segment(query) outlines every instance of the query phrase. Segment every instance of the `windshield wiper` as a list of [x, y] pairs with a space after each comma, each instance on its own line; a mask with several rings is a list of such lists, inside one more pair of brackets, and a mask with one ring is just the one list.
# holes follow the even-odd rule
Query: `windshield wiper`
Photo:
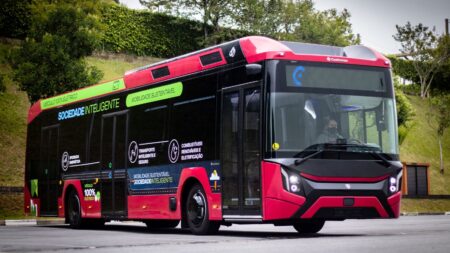
[[[301, 164], [307, 160], [323, 152], [325, 150], [321, 149], [323, 150], [319, 150], [307, 156], [300, 159], [296, 159], [294, 162], [295, 165], [297, 166]], [[297, 154], [293, 156], [295, 157], [298, 156], [300, 154], [305, 151], [302, 151]]]
[[325, 147], [357, 147], [367, 149], [365, 150], [366, 152], [364, 153], [367, 153], [378, 159], [382, 160], [384, 164], [390, 166], [391, 164], [389, 160], [388, 160], [384, 157], [378, 152], [374, 151], [377, 150], [377, 149], [380, 150], [378, 147], [374, 147], [366, 144], [359, 144], [337, 143], [324, 143]]

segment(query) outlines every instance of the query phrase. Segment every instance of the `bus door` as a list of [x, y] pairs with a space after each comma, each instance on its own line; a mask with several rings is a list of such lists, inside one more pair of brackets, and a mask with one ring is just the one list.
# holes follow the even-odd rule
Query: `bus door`
[[127, 111], [104, 115], [102, 119], [101, 159], [101, 203], [102, 215], [107, 216], [122, 217], [126, 216], [126, 155], [128, 115]]
[[38, 195], [40, 198], [41, 205], [40, 210], [40, 215], [45, 216], [52, 216], [57, 215], [57, 203], [59, 187], [60, 173], [60, 161], [58, 158], [58, 147], [59, 129], [59, 125], [53, 125], [51, 126], [43, 127], [41, 130], [41, 137], [40, 158], [41, 164], [38, 181]]
[[261, 193], [260, 166], [261, 156], [260, 152], [261, 120], [261, 87], [259, 82], [248, 85], [222, 89], [222, 116], [221, 125], [222, 137], [221, 141], [222, 173], [222, 181], [223, 187], [222, 196], [224, 217], [227, 215], [252, 215], [256, 216], [261, 215]]

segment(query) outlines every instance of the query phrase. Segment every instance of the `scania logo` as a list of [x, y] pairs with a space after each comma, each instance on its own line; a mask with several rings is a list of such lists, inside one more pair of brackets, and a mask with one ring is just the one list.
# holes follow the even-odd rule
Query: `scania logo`
[[235, 55], [236, 54], [236, 50], [234, 46], [233, 46], [229, 52], [229, 57], [233, 58]]

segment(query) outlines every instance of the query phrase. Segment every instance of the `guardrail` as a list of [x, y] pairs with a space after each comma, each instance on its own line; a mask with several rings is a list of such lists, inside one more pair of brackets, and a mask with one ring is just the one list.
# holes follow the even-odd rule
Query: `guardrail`
[[7, 186], [0, 186], [0, 193], [23, 193], [23, 191], [24, 187]]

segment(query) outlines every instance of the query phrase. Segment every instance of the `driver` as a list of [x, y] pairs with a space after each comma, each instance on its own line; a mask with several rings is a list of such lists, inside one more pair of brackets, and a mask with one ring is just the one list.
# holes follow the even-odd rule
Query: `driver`
[[319, 136], [317, 140], [318, 145], [319, 144], [326, 143], [336, 143], [337, 141], [337, 139], [343, 139], [343, 135], [342, 137], [338, 132], [338, 128], [337, 130], [338, 125], [336, 120], [334, 119], [329, 119], [322, 132]]

